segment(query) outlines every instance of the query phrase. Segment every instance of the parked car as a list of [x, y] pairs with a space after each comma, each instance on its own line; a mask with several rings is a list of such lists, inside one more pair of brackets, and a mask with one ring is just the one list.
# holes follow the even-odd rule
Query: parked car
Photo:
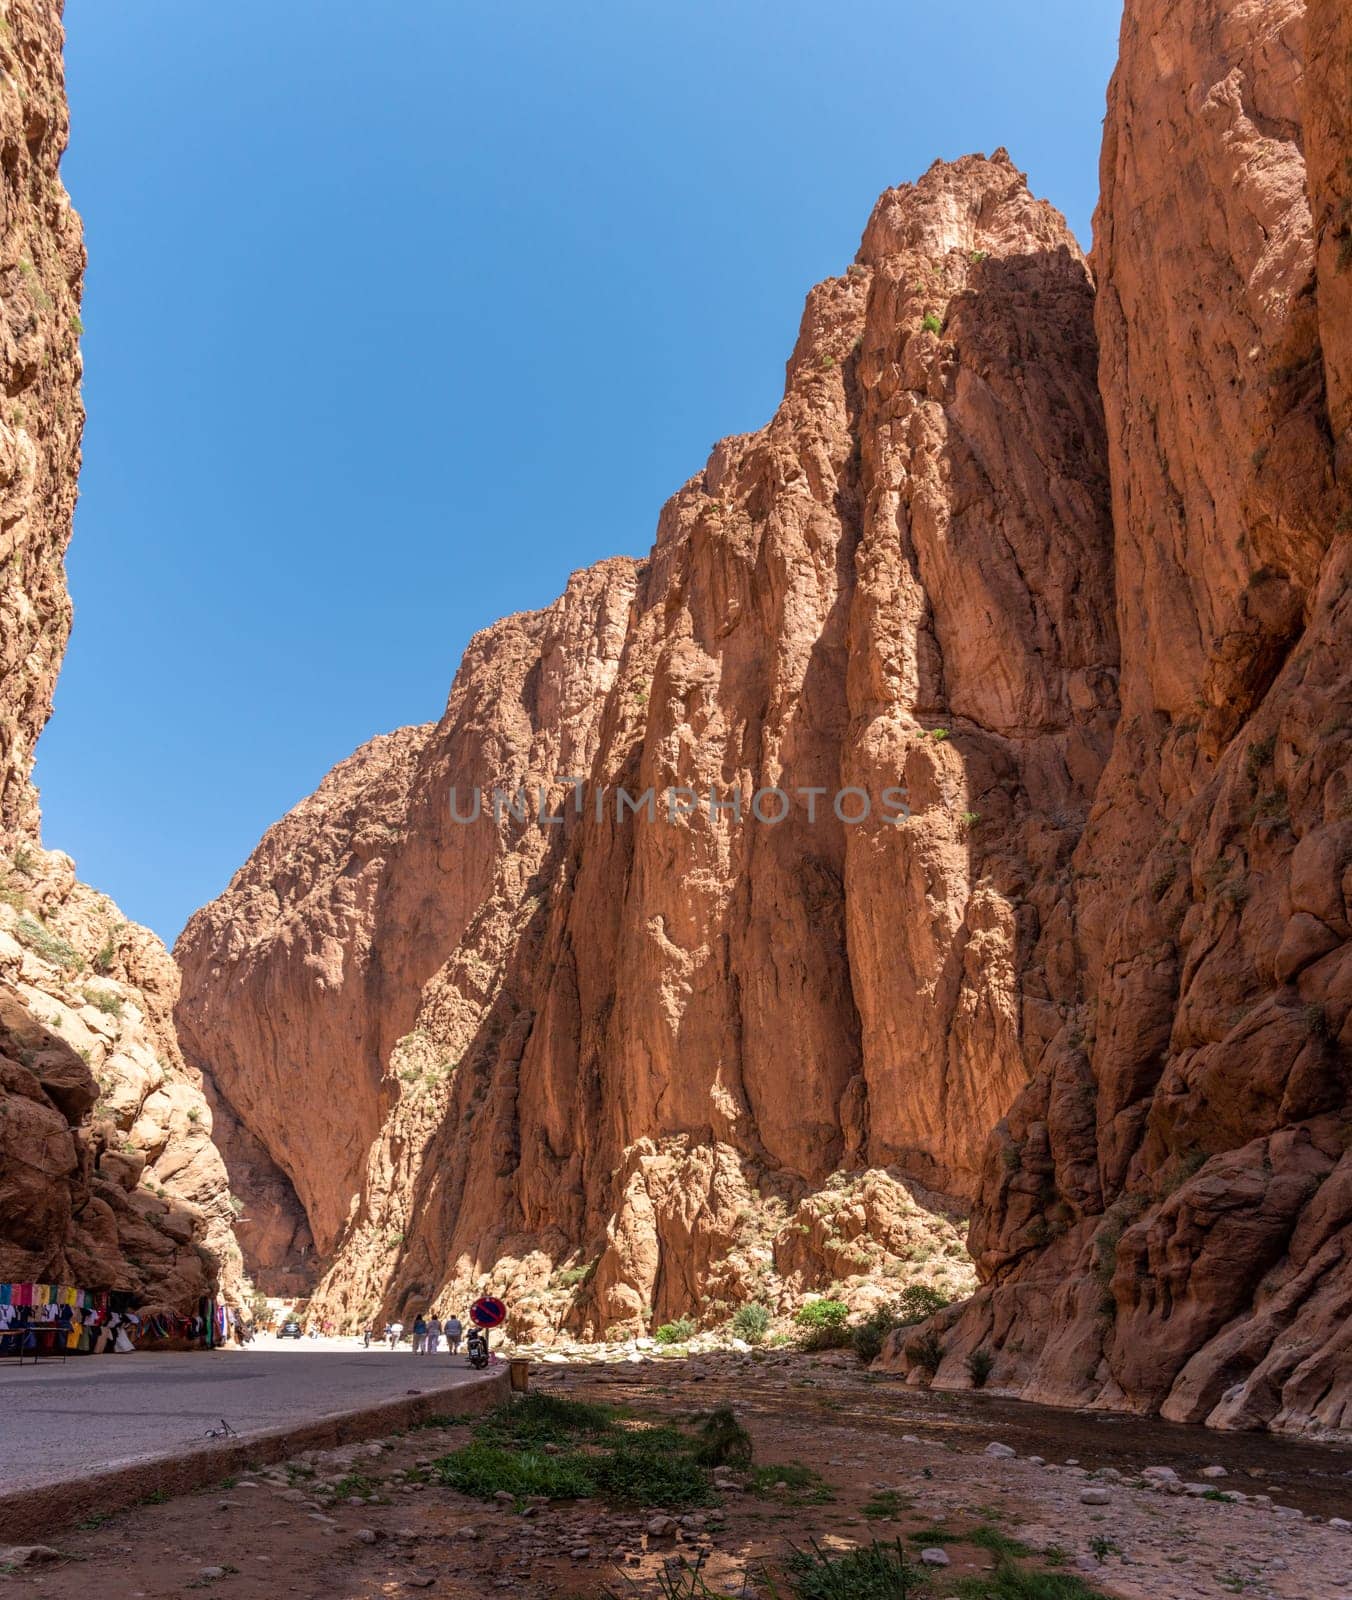
[[292, 1338], [298, 1340], [302, 1338], [302, 1328], [300, 1322], [293, 1318], [287, 1320], [282, 1323], [277, 1336], [282, 1339]]

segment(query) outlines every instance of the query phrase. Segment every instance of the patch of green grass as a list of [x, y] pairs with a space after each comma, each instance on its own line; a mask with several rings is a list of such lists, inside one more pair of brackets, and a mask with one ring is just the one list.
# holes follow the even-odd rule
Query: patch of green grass
[[871, 1519], [893, 1519], [907, 1506], [907, 1501], [895, 1490], [878, 1491], [867, 1501], [860, 1508], [864, 1516]]
[[965, 1541], [998, 1556], [1009, 1557], [1026, 1557], [1031, 1553], [1029, 1547], [1005, 1534], [999, 1529], [987, 1524], [980, 1524], [965, 1535]]
[[922, 329], [937, 335], [942, 333], [943, 324], [941, 319], [937, 313], [929, 312], [924, 317], [922, 321]]
[[517, 1500], [536, 1495], [560, 1499], [584, 1498], [596, 1494], [597, 1482], [588, 1459], [576, 1453], [545, 1454], [527, 1450], [515, 1450], [483, 1442], [475, 1442], [434, 1462], [431, 1470], [437, 1481], [460, 1492], [489, 1500], [500, 1490], [508, 1490]]
[[752, 1470], [749, 1485], [752, 1492], [761, 1498], [772, 1498], [795, 1504], [826, 1504], [836, 1498], [828, 1485], [817, 1471], [798, 1463], [758, 1465]]
[[616, 1409], [605, 1405], [571, 1400], [541, 1392], [532, 1392], [516, 1403], [510, 1403], [489, 1414], [475, 1428], [475, 1437], [486, 1442], [532, 1448], [547, 1443], [562, 1444], [571, 1442], [580, 1435], [600, 1436], [614, 1429], [617, 1421]]
[[794, 1550], [786, 1563], [787, 1577], [794, 1600], [907, 1600], [921, 1594], [923, 1573], [913, 1564], [898, 1539], [891, 1544], [877, 1542], [837, 1555], [828, 1555], [814, 1542], [809, 1550]]
[[665, 1442], [656, 1447], [642, 1435], [636, 1435], [632, 1440], [600, 1455], [595, 1461], [594, 1476], [598, 1490], [610, 1499], [637, 1505], [680, 1509], [711, 1504], [715, 1498], [708, 1473], [690, 1454], [667, 1448]]
[[378, 1493], [380, 1487], [377, 1482], [364, 1474], [351, 1473], [338, 1480], [331, 1488], [332, 1494], [339, 1498], [361, 1497], [365, 1498]]
[[962, 1600], [1104, 1600], [1103, 1593], [1074, 1574], [1024, 1568], [1003, 1560], [992, 1572], [958, 1580], [953, 1593]]
[[433, 1463], [432, 1472], [437, 1480], [464, 1493], [489, 1497], [504, 1489], [518, 1499], [534, 1495], [563, 1499], [599, 1496], [618, 1502], [681, 1509], [713, 1503], [714, 1492], [705, 1458], [726, 1460], [738, 1455], [749, 1461], [751, 1442], [730, 1412], [714, 1412], [693, 1436], [671, 1425], [650, 1426], [627, 1420], [615, 1408], [533, 1393], [518, 1403], [500, 1408], [477, 1425], [473, 1442]]

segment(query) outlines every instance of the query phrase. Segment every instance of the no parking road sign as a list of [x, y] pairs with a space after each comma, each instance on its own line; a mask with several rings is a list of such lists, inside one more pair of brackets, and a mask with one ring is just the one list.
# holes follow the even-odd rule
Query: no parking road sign
[[469, 1311], [470, 1318], [476, 1326], [486, 1329], [496, 1328], [506, 1319], [507, 1308], [501, 1300], [491, 1296], [483, 1296], [475, 1301]]

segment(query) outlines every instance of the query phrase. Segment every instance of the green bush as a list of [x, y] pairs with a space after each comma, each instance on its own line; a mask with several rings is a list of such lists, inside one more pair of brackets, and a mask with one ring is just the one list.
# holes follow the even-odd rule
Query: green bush
[[119, 1019], [123, 1013], [124, 1003], [121, 997], [107, 991], [86, 988], [82, 991], [85, 1001], [103, 1013]]
[[852, 1330], [851, 1342], [855, 1352], [864, 1363], [871, 1363], [880, 1355], [886, 1338], [899, 1324], [894, 1308], [888, 1304], [877, 1308]]
[[753, 1453], [753, 1442], [730, 1408], [724, 1407], [715, 1410], [700, 1424], [694, 1452], [695, 1458], [701, 1465], [745, 1468], [751, 1464]]
[[931, 1330], [907, 1347], [907, 1351], [920, 1366], [932, 1374], [938, 1370], [943, 1358], [944, 1348], [936, 1333]]
[[804, 1304], [795, 1315], [794, 1321], [801, 1330], [800, 1344], [806, 1350], [818, 1350], [842, 1347], [850, 1343], [849, 1314], [848, 1306], [843, 1302], [831, 1299], [820, 1299]]
[[983, 1348], [979, 1348], [968, 1355], [966, 1362], [968, 1374], [975, 1388], [983, 1388], [994, 1366], [994, 1358], [991, 1353]]
[[672, 1322], [659, 1326], [655, 1331], [653, 1336], [658, 1345], [671, 1345], [686, 1342], [696, 1334], [696, 1325], [690, 1318], [682, 1317]]
[[902, 1291], [896, 1302], [896, 1313], [899, 1325], [907, 1325], [921, 1321], [943, 1309], [950, 1303], [948, 1297], [932, 1287], [921, 1284], [910, 1284]]
[[942, 320], [935, 312], [928, 312], [922, 320], [923, 330], [936, 334], [942, 333]]
[[732, 1319], [732, 1330], [735, 1335], [751, 1345], [759, 1344], [764, 1340], [769, 1324], [769, 1310], [764, 1305], [752, 1303], [741, 1306]]

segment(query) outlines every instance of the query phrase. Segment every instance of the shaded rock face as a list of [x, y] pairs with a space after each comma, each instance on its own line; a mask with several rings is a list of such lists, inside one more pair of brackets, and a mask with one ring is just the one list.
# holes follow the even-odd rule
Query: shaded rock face
[[0, 844], [12, 845], [17, 837], [37, 838], [38, 810], [30, 780], [36, 739], [50, 714], [53, 689], [69, 632], [71, 611], [63, 568], [75, 502], [83, 413], [80, 397], [79, 307], [85, 258], [80, 224], [60, 179], [58, 166], [68, 138], [59, 7], [40, 0], [13, 0], [0, 39], [0, 370], [0, 738]]
[[179, 974], [155, 936], [123, 920], [113, 903], [76, 881], [70, 857], [24, 845], [0, 862], [0, 1273], [0, 1281], [57, 1283], [127, 1291], [146, 1309], [189, 1312], [219, 1284], [236, 1303], [246, 1292], [226, 1173], [211, 1136], [212, 1124], [199, 1076], [186, 1067], [178, 1051], [172, 1021]]
[[81, 229], [57, 170], [68, 137], [59, 4], [10, 0], [0, 32], [0, 587], [0, 1281], [38, 1281], [131, 1291], [147, 1307], [186, 1310], [217, 1280], [235, 1294], [243, 1287], [225, 1171], [213, 1146], [201, 1083], [178, 1056], [172, 1022], [178, 975], [166, 951], [147, 931], [127, 924], [110, 902], [76, 881], [70, 858], [38, 847], [39, 811], [31, 780], [34, 744], [47, 719], [72, 616], [63, 566], [75, 501], [82, 425], [79, 305], [84, 261]]
[[[1122, 722], [1076, 861], [1070, 913], [1077, 932], [1074, 1008], [987, 1150], [970, 1242], [990, 1287], [941, 1322], [948, 1350], [937, 1381], [961, 1384], [965, 1354], [984, 1343], [997, 1354], [992, 1383], [1035, 1398], [1128, 1407], [1224, 1427], [1346, 1432], [1352, 1419], [1346, 1330], [1352, 1302], [1352, 1184], [1348, 1100], [1352, 1029], [1352, 511], [1348, 495], [1351, 61], [1348, 10], [1341, 4], [1139, 4], [1127, 4], [1120, 64], [1110, 92], [1095, 250], [1102, 389], [1108, 422], [1122, 652]], [[897, 1339], [890, 1360], [913, 1367], [915, 1338]]]
[[[651, 557], [579, 573], [552, 608], [498, 624], [471, 643], [440, 724], [373, 741], [270, 833], [221, 898], [192, 919], [176, 949], [185, 977], [177, 1021], [190, 1053], [293, 1186], [329, 1266], [318, 1303], [342, 1319], [455, 1298], [491, 1279], [533, 1331], [631, 1332], [702, 1305], [709, 1316], [753, 1297], [777, 1303], [839, 1281], [864, 1304], [892, 1253], [946, 1256], [944, 1219], [975, 1190], [984, 1141], [1055, 1035], [1071, 933], [1061, 892], [1118, 715], [1108, 482], [1087, 268], [1065, 225], [1000, 153], [943, 165], [880, 200], [851, 269], [810, 294], [777, 415], [759, 434], [726, 440], [662, 512]], [[865, 1198], [827, 1230], [813, 1201], [841, 1173]], [[907, 1234], [905, 1207], [919, 1203], [932, 1225]], [[910, 818], [885, 806], [886, 790], [906, 791]], [[529, 790], [517, 813], [490, 798]]]

